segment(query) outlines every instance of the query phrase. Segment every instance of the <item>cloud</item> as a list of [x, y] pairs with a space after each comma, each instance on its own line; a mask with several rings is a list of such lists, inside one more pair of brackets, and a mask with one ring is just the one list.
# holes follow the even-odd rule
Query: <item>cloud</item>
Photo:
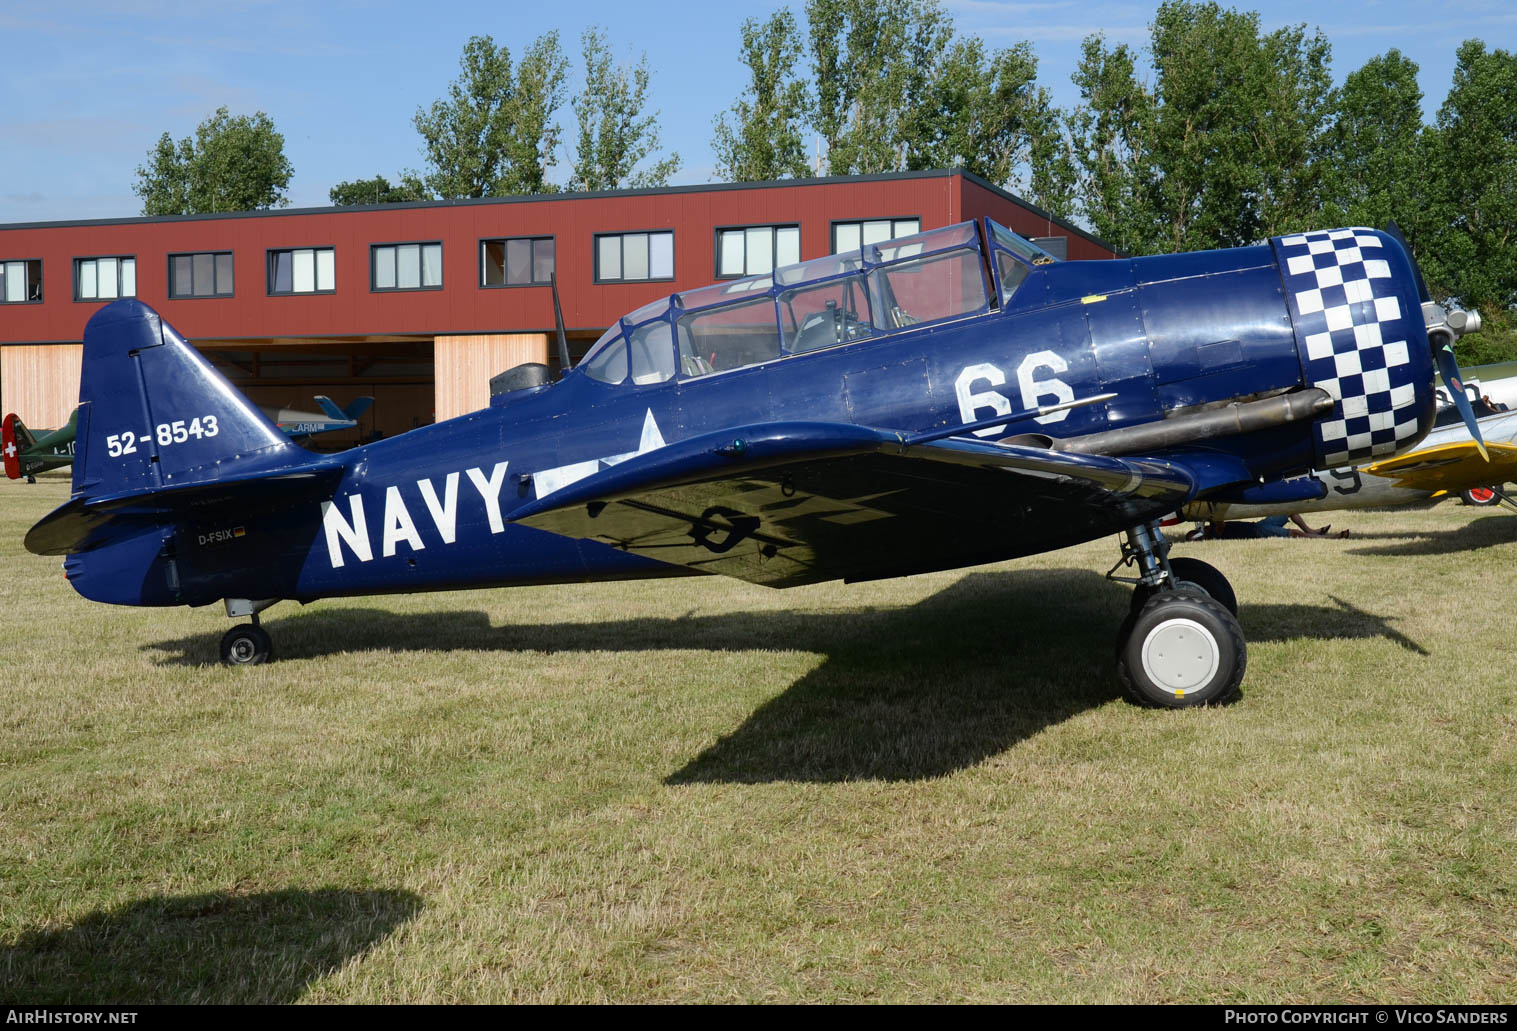
[[104, 151], [128, 151], [145, 150], [153, 141], [149, 128], [142, 123], [107, 117], [63, 117], [44, 120], [0, 122], [0, 139], [5, 139], [11, 147], [19, 150], [27, 147], [73, 154], [97, 155]]
[[[1416, 23], [1391, 23], [1353, 22], [1318, 26], [1327, 39], [1362, 36], [1393, 36], [1405, 38], [1410, 45], [1430, 37], [1465, 39], [1480, 35], [1478, 29], [1483, 26], [1506, 26], [1517, 24], [1517, 14], [1504, 12], [1497, 14], [1471, 16]], [[1294, 22], [1262, 26], [1268, 31]]]
[[33, 192], [0, 196], [0, 225], [38, 222], [131, 217], [141, 214], [141, 201], [131, 194], [99, 194], [45, 195]]
[[946, 0], [944, 6], [953, 11], [990, 13], [1014, 17], [1058, 10], [1065, 10], [1075, 6], [1073, 0], [1049, 0], [1049, 2], [1019, 2], [1019, 0]]
[[960, 27], [962, 31], [986, 37], [1055, 42], [1078, 41], [1098, 33], [1113, 41], [1140, 43], [1147, 42], [1153, 8], [1131, 3], [1108, 3], [1082, 6], [1059, 0], [949, 0], [949, 6], [963, 12]]
[[1032, 24], [1016, 27], [993, 26], [978, 30], [981, 35], [1005, 36], [1020, 39], [1054, 41], [1078, 41], [1092, 35], [1102, 35], [1109, 41], [1139, 44], [1146, 43], [1150, 35], [1149, 26], [1140, 24], [1122, 25], [1081, 23], [1083, 24]]

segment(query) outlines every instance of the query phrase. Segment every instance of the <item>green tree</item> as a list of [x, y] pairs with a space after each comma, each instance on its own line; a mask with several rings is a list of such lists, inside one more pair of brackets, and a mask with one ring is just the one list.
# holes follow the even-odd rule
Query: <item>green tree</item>
[[750, 81], [744, 93], [730, 108], [731, 124], [726, 114], [717, 117], [712, 147], [717, 160], [716, 175], [729, 181], [761, 181], [809, 175], [803, 132], [808, 106], [805, 84], [794, 73], [803, 48], [796, 20], [788, 9], [778, 10], [763, 24], [751, 18], [743, 22], [741, 60], [749, 71]]
[[524, 53], [519, 64], [511, 107], [511, 130], [507, 135], [508, 168], [502, 192], [510, 194], [533, 194], [555, 192], [557, 188], [546, 179], [546, 169], [554, 162], [562, 131], [553, 115], [565, 102], [565, 81], [568, 65], [556, 31], [551, 31], [533, 42]]
[[1098, 234], [1121, 250], [1139, 254], [1152, 250], [1161, 228], [1159, 199], [1149, 162], [1155, 119], [1155, 97], [1138, 81], [1136, 52], [1124, 43], [1108, 49], [1099, 35], [1084, 39], [1081, 60], [1073, 77], [1085, 102], [1070, 116], [1070, 131], [1074, 141], [1076, 166], [1080, 171], [1079, 202], [1082, 212]]
[[783, 10], [764, 23], [744, 23], [741, 54], [752, 80], [727, 117], [718, 118], [713, 147], [719, 158], [717, 173], [728, 178], [769, 178], [807, 173], [804, 130], [807, 126], [826, 142], [828, 173], [844, 175], [959, 166], [999, 184], [1014, 186], [1040, 206], [1062, 215], [1072, 209], [1075, 174], [1062, 114], [1036, 82], [1037, 61], [1028, 42], [991, 53], [979, 38], [956, 38], [952, 20], [937, 0], [808, 0], [804, 51], [810, 58], [810, 78], [804, 81], [794, 73], [804, 46], [793, 15]]
[[1478, 308], [1491, 323], [1507, 323], [1517, 299], [1517, 56], [1503, 49], [1488, 50], [1481, 40], [1468, 40], [1459, 47], [1452, 86], [1437, 116], [1437, 124], [1429, 139], [1426, 166], [1430, 197], [1425, 226], [1419, 226], [1418, 257], [1435, 295], [1453, 297], [1467, 307]]
[[471, 36], [460, 56], [460, 76], [449, 85], [448, 95], [417, 111], [412, 122], [422, 137], [427, 169], [422, 179], [427, 189], [441, 198], [463, 198], [553, 192], [545, 174], [561, 134], [552, 114], [562, 105], [567, 64], [554, 31], [534, 40], [515, 68], [508, 47], [496, 47], [491, 36]]
[[961, 167], [994, 183], [1014, 186], [1025, 198], [1060, 216], [1071, 211], [1075, 175], [1060, 112], [1053, 106], [1049, 92], [1036, 84], [1037, 61], [1029, 42], [987, 54], [982, 41], [974, 37], [954, 41], [928, 68], [925, 80], [916, 86], [916, 100], [899, 125], [906, 169]]
[[[933, 94], [934, 73], [953, 40], [952, 20], [934, 0], [808, 0], [809, 47], [814, 79], [814, 123], [826, 146], [829, 174], [837, 175], [878, 173], [913, 167], [910, 152], [934, 149], [921, 133], [928, 120], [916, 114], [918, 100]], [[952, 92], [954, 85], [946, 83], [938, 91], [939, 98]]]
[[1375, 56], [1347, 76], [1339, 95], [1335, 121], [1327, 133], [1324, 160], [1324, 224], [1384, 227], [1392, 218], [1411, 228], [1425, 202], [1422, 186], [1422, 93], [1416, 81], [1418, 65], [1393, 48], [1384, 55]]
[[1285, 27], [1259, 38], [1259, 56], [1254, 65], [1262, 101], [1262, 115], [1252, 124], [1252, 147], [1258, 170], [1256, 239], [1318, 227], [1321, 216], [1325, 141], [1338, 101], [1332, 85], [1330, 44], [1319, 29], [1308, 33], [1304, 25]]
[[284, 192], [294, 171], [283, 150], [285, 140], [262, 110], [251, 116], [231, 116], [224, 105], [197, 127], [193, 138], [185, 137], [176, 144], [166, 132], [148, 154], [148, 163], [137, 168], [133, 191], [142, 198], [144, 215], [167, 215], [258, 210], [289, 204]]
[[423, 183], [413, 172], [402, 175], [400, 184], [391, 184], [384, 175], [377, 175], [370, 179], [339, 182], [329, 190], [329, 198], [332, 205], [343, 206], [371, 205], [429, 200], [432, 196]]
[[[571, 102], [578, 121], [577, 146], [570, 183], [572, 190], [589, 191], [664, 186], [681, 165], [678, 153], [655, 158], [661, 142], [656, 112], [643, 116], [650, 76], [645, 55], [641, 56], [635, 66], [614, 63], [603, 30], [592, 26], [581, 35], [586, 75], [583, 91]], [[643, 160], [651, 159], [652, 163], [638, 171]]]
[[1217, 4], [1170, 0], [1158, 8], [1151, 31], [1152, 87], [1139, 82], [1134, 54], [1123, 45], [1108, 50], [1100, 36], [1087, 38], [1076, 78], [1084, 102], [1071, 121], [1081, 175], [1082, 210], [1097, 232], [1118, 246], [1131, 251], [1171, 251], [1241, 245], [1315, 222], [1320, 215], [1322, 152], [1335, 96], [1330, 84], [1330, 47], [1320, 33], [1308, 34], [1302, 25], [1260, 35], [1257, 14], [1222, 10]]

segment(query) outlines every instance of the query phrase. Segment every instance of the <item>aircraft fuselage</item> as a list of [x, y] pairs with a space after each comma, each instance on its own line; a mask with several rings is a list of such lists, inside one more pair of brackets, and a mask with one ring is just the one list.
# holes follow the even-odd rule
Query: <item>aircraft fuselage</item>
[[[1313, 385], [1275, 247], [1261, 247], [1115, 261], [1054, 263], [1033, 268], [1008, 290], [994, 259], [980, 266], [991, 305], [981, 313], [916, 325], [908, 323], [816, 350], [650, 382], [601, 383], [580, 366], [558, 383], [506, 395], [490, 408], [331, 456], [342, 471], [329, 501], [302, 501], [276, 511], [192, 518], [107, 551], [71, 556], [65, 568], [78, 591], [97, 600], [136, 604], [202, 604], [229, 597], [289, 599], [689, 574], [689, 570], [588, 540], [575, 540], [511, 523], [513, 509], [666, 443], [750, 425], [794, 421], [856, 424], [912, 435], [1109, 395], [1108, 399], [972, 431], [985, 440], [1034, 433], [1058, 439], [1120, 429]], [[1323, 465], [1323, 445], [1305, 422], [1199, 445], [1242, 461], [1253, 478], [1269, 479]], [[1090, 523], [1054, 525], [1008, 510], [1001, 539], [969, 542], [948, 564], [984, 562], [1073, 544], [1124, 527]], [[163, 442], [164, 425], [216, 418], [192, 405], [156, 415], [157, 426], [118, 426], [122, 441]], [[1432, 381], [1425, 343], [1413, 349], [1414, 375]], [[1399, 304], [1415, 312], [1409, 277], [1400, 267]], [[1413, 420], [1431, 423], [1431, 390]], [[1133, 508], [1124, 518], [1151, 517]]]

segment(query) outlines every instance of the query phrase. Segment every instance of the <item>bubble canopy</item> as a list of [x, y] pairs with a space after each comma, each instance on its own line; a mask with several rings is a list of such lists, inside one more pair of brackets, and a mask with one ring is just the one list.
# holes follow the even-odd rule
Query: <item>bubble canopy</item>
[[[990, 309], [989, 281], [976, 225], [972, 221], [865, 246], [859, 250], [817, 258], [776, 269], [770, 274], [724, 282], [663, 297], [622, 317], [592, 347], [575, 370], [606, 384], [644, 385], [712, 375], [929, 324], [981, 314]], [[1040, 249], [1000, 226], [988, 222], [999, 253], [1011, 251], [1028, 266], [1049, 259]]]

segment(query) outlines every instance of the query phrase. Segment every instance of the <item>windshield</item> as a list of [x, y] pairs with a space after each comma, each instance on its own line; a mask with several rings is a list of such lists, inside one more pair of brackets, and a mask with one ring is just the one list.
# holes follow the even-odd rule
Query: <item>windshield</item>
[[1005, 306], [1034, 267], [1051, 264], [1059, 260], [1054, 256], [1026, 239], [990, 219], [986, 219], [993, 248], [994, 259], [1000, 282], [1001, 292], [1000, 303]]
[[1055, 256], [1039, 247], [1035, 244], [992, 220], [986, 220], [992, 232], [993, 243], [998, 247], [1011, 251], [1027, 263], [1033, 265], [1049, 264], [1058, 260]]
[[[775, 269], [772, 273], [717, 284], [672, 295], [639, 308], [606, 331], [580, 363], [591, 377], [607, 384], [649, 384], [707, 376], [989, 310], [978, 228], [972, 221], [909, 236], [863, 244], [858, 250], [821, 257]], [[1033, 257], [1053, 258], [1023, 239], [1004, 231]]]

